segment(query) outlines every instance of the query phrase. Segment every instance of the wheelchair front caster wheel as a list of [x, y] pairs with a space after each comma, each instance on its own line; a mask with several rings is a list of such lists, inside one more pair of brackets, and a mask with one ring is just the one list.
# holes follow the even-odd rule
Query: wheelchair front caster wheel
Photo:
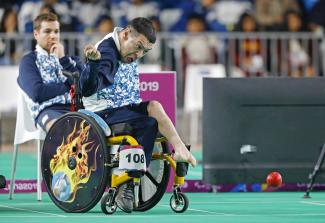
[[187, 197], [184, 193], [180, 192], [179, 191], [175, 197], [175, 195], [174, 193], [170, 199], [170, 206], [173, 211], [177, 213], [182, 213], [187, 210], [187, 209], [189, 205], [189, 201]]
[[108, 214], [112, 214], [116, 211], [117, 207], [117, 206], [114, 201], [113, 198], [114, 200], [114, 195], [112, 193], [108, 193], [102, 197], [101, 202], [101, 211], [102, 209], [103, 213]]

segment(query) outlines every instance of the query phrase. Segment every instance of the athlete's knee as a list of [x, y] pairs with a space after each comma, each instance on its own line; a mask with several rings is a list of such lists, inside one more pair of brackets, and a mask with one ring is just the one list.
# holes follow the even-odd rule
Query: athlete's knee
[[148, 113], [151, 114], [155, 112], [163, 111], [163, 107], [162, 107], [161, 103], [155, 100], [153, 100], [149, 102], [148, 107]]

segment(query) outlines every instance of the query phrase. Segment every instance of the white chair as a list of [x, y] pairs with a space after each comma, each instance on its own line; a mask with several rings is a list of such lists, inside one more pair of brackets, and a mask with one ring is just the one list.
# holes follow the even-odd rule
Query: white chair
[[14, 145], [13, 157], [12, 162], [12, 168], [10, 186], [9, 195], [9, 199], [12, 199], [14, 191], [15, 179], [16, 166], [17, 162], [18, 146], [21, 144], [30, 140], [37, 140], [37, 200], [40, 201], [42, 200], [42, 187], [41, 164], [41, 140], [45, 140], [45, 132], [39, 128], [39, 129], [35, 127], [34, 122], [29, 112], [25, 98], [26, 96], [24, 92], [18, 87], [17, 109], [16, 126], [15, 130]]
[[205, 64], [201, 65], [191, 64], [186, 66], [186, 80], [185, 87], [184, 104], [184, 108], [186, 112], [198, 111], [202, 111], [203, 105], [203, 77], [222, 78], [226, 78], [225, 67], [221, 64]]
[[203, 106], [203, 77], [224, 78], [226, 77], [225, 67], [221, 64], [205, 64], [199, 65], [195, 64], [191, 64], [186, 66], [186, 81], [185, 86], [184, 105], [184, 109], [190, 116], [190, 142], [193, 146], [199, 142], [198, 137], [200, 135], [199, 128], [201, 128], [200, 116], [202, 112]]

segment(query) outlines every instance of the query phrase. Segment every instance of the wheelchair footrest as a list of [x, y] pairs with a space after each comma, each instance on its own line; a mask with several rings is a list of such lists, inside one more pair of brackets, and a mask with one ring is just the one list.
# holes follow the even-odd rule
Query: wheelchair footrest
[[187, 175], [188, 167], [188, 163], [186, 162], [177, 162], [176, 165], [176, 175], [179, 177], [183, 177]]
[[[179, 177], [183, 177], [187, 175], [188, 167], [188, 163], [186, 162], [177, 162], [176, 165], [176, 175]], [[190, 147], [191, 147], [190, 145], [186, 145], [186, 147], [190, 152]]]

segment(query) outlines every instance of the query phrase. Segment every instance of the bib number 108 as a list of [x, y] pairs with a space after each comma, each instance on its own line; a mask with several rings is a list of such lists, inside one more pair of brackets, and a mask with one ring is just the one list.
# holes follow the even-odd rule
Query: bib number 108
[[119, 156], [120, 157], [119, 164], [119, 169], [126, 170], [138, 170], [145, 171], [146, 169], [146, 160], [144, 152], [142, 148], [143, 147], [136, 147], [126, 146], [121, 148]]
[[138, 155], [140, 154], [134, 154], [130, 153], [126, 155], [126, 157], [128, 161], [128, 163], [134, 162], [135, 163], [139, 163], [139, 162], [143, 163], [145, 162], [145, 158], [144, 154]]

